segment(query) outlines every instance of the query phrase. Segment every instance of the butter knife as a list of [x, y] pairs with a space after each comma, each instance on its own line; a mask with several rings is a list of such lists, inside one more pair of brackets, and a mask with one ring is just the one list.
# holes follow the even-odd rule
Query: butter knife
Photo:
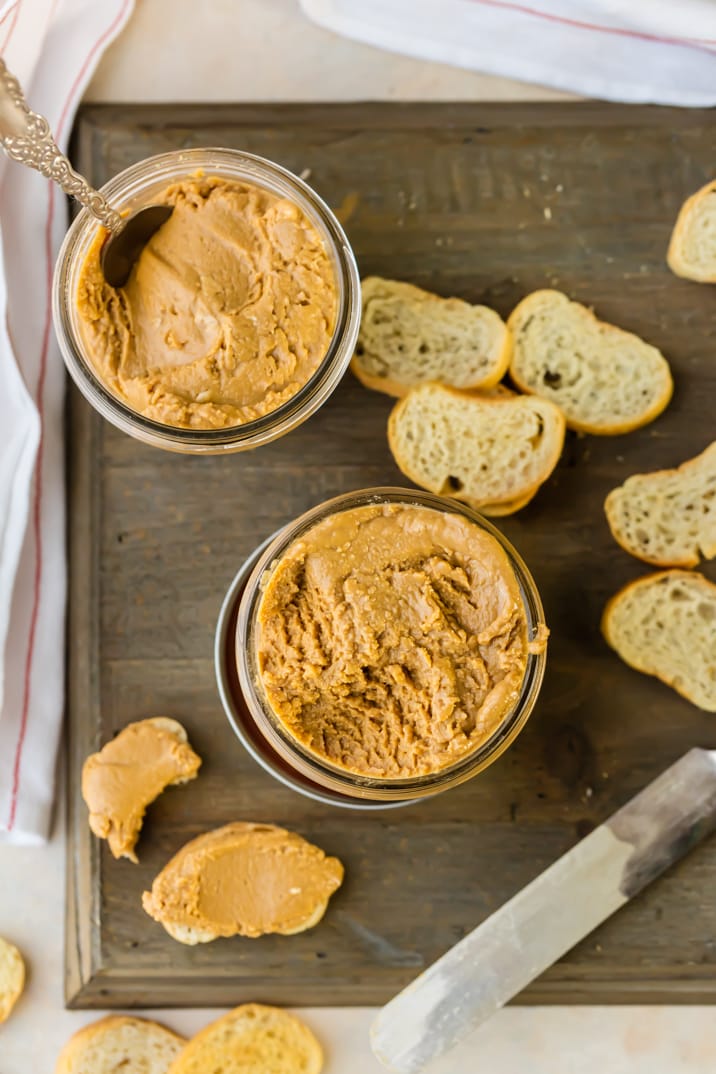
[[385, 1066], [400, 1074], [416, 1074], [468, 1035], [643, 888], [716, 828], [716, 752], [694, 748], [446, 953], [379, 1012], [371, 1031], [372, 1051]]

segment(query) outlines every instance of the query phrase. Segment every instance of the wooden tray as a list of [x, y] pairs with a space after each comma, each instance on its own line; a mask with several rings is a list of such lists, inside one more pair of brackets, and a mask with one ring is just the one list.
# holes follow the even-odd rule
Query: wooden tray
[[[309, 176], [311, 184], [342, 214], [362, 272], [408, 279], [444, 293], [487, 302], [505, 315], [525, 292], [552, 284], [595, 306], [599, 314], [659, 345], [673, 364], [677, 391], [667, 414], [644, 430], [621, 438], [569, 438], [561, 464], [529, 508], [501, 524], [534, 571], [553, 633], [543, 694], [528, 727], [504, 758], [469, 784], [411, 808], [371, 815], [333, 810], [295, 795], [265, 774], [241, 749], [220, 708], [212, 667], [212, 634], [223, 593], [243, 558], [268, 534], [309, 506], [339, 492], [384, 483], [405, 483], [391, 459], [384, 435], [390, 400], [360, 387], [350, 374], [319, 413], [289, 437], [250, 454], [194, 460], [143, 447], [100, 420], [71, 393], [71, 597], [69, 631], [69, 828], [66, 998], [69, 1006], [227, 1005], [246, 1000], [299, 1004], [375, 1004], [387, 998], [693, 744], [716, 747], [716, 720], [660, 684], [627, 668], [606, 647], [597, 629], [603, 604], [618, 586], [646, 570], [612, 542], [601, 510], [605, 493], [634, 471], [671, 465], [703, 449], [714, 436], [716, 290], [672, 277], [663, 261], [670, 230], [682, 200], [710, 177], [716, 150], [712, 112], [585, 105], [399, 105], [86, 108], [79, 121], [75, 159], [97, 184], [141, 157], [173, 148], [220, 144], [255, 151]], [[140, 895], [167, 860], [189, 837], [241, 817], [289, 825], [345, 861], [348, 877], [319, 927], [298, 937], [224, 940], [191, 949], [178, 945], [141, 910]], [[708, 1002], [716, 999], [716, 842], [700, 848], [525, 991], [524, 1002]], [[206, 762], [196, 783], [166, 793], [150, 810], [139, 847], [141, 865], [115, 861], [90, 834], [79, 790], [82, 760], [128, 721], [157, 713], [178, 717]]]

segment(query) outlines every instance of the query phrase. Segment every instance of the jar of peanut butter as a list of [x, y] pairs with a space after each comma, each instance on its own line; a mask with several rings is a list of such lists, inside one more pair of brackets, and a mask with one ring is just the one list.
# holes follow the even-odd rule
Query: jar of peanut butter
[[101, 189], [113, 206], [129, 214], [148, 204], [169, 204], [173, 212], [146, 244], [122, 288], [111, 287], [103, 277], [100, 255], [108, 234], [85, 209], [73, 221], [60, 252], [53, 283], [53, 315], [60, 347], [69, 372], [88, 401], [115, 426], [146, 443], [182, 453], [213, 454], [250, 449], [284, 435], [314, 413], [335, 389], [352, 355], [360, 321], [360, 290], [356, 264], [345, 234], [331, 210], [305, 182], [271, 161], [231, 149], [195, 149], [168, 153], [142, 161], [119, 174]]
[[[319, 505], [282, 529], [268, 543], [222, 613], [224, 652], [216, 651], [220, 689], [235, 728], [264, 766], [308, 795], [339, 803], [395, 804], [434, 794], [474, 776], [494, 761], [518, 735], [534, 707], [544, 672], [547, 632], [538, 591], [520, 556], [494, 526], [463, 504], [418, 491], [380, 487], [348, 494]], [[225, 689], [233, 674], [234, 700], [229, 702]], [[227, 616], [233, 615], [231, 630], [226, 630]]]

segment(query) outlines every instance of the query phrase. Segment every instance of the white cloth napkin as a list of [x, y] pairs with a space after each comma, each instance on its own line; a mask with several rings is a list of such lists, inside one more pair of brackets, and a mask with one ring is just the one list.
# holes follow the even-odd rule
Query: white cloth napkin
[[[6, 159], [0, 150], [0, 485], [0, 842], [33, 843], [47, 838], [52, 806], [57, 749], [64, 705], [64, 633], [66, 584], [63, 410], [64, 368], [53, 334], [50, 306], [50, 288], [55, 257], [67, 224], [65, 195], [38, 174]], [[19, 78], [31, 107], [47, 117], [61, 148], [66, 150], [75, 110], [101, 54], [125, 24], [134, 0], [11, 0], [0, 5], [0, 50], [10, 71]]]
[[306, 14], [324, 27], [375, 46], [496, 75], [537, 83], [595, 98], [627, 102], [647, 102], [688, 106], [710, 106], [716, 103], [716, 3], [712, 0], [511, 0], [360, 0], [299, 0]]

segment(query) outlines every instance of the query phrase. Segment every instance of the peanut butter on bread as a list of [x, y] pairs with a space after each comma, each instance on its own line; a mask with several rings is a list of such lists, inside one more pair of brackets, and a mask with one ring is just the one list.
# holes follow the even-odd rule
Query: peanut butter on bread
[[268, 933], [292, 934], [313, 927], [323, 916], [329, 899], [342, 882], [344, 871], [341, 862], [296, 834], [276, 826], [236, 821], [204, 834], [186, 844], [168, 863], [155, 879], [150, 892], [145, 892], [142, 900], [145, 911], [162, 925], [178, 941], [190, 945], [236, 935], [255, 937]]
[[114, 858], [126, 857], [136, 863], [138, 859], [134, 850], [147, 806], [168, 786], [183, 783], [195, 778], [202, 761], [189, 745], [184, 727], [175, 720], [159, 717], [129, 724], [97, 753], [90, 755], [84, 763], [82, 775], [82, 794], [90, 812], [89, 820], [90, 828], [99, 838], [106, 838]]

